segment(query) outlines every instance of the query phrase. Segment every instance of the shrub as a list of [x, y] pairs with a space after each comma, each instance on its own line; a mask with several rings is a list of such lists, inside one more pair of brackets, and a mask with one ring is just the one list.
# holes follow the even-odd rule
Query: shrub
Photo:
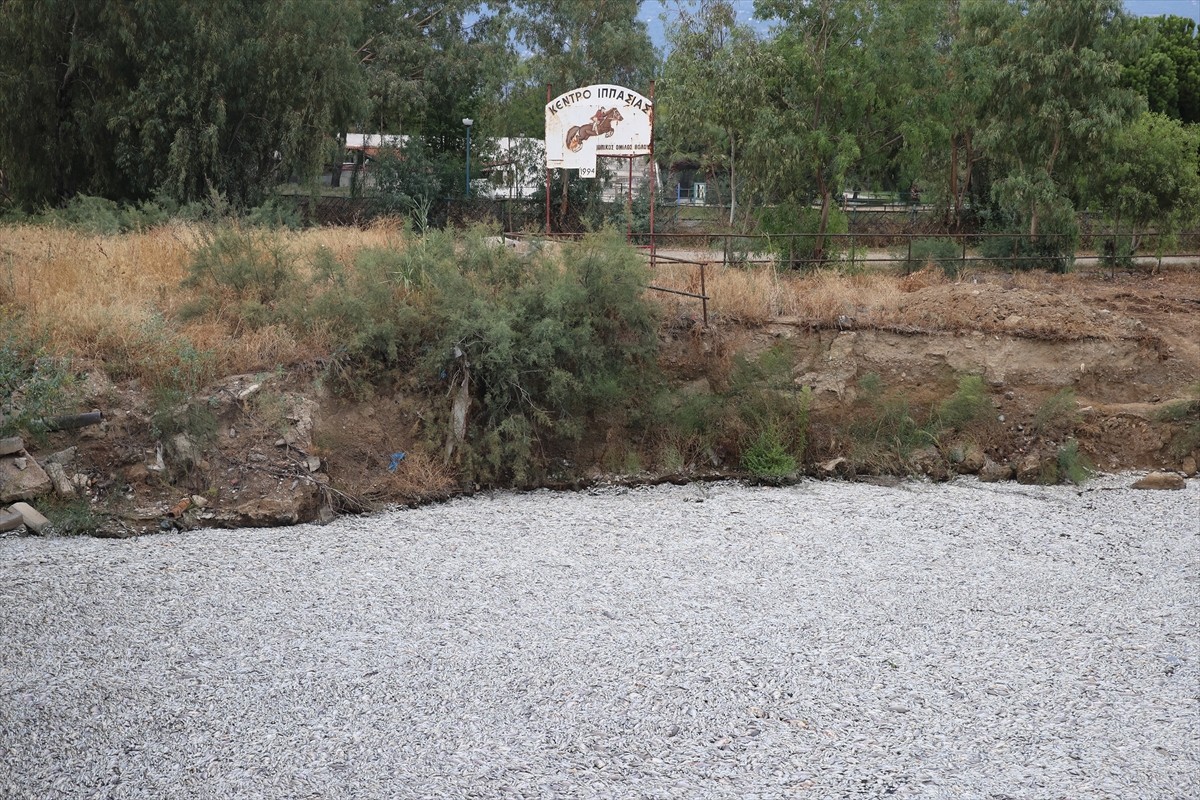
[[580, 439], [590, 423], [602, 418], [627, 418], [626, 402], [646, 395], [637, 389], [653, 372], [657, 322], [642, 293], [648, 278], [642, 259], [612, 230], [587, 236], [579, 246], [565, 251], [561, 263], [537, 254], [526, 262], [522, 271], [509, 261], [516, 255], [499, 247], [493, 257], [475, 259], [462, 274], [446, 268], [433, 275], [431, 310], [440, 329], [425, 374], [443, 376], [452, 388], [465, 378], [472, 398], [470, 451], [464, 454], [464, 469], [475, 481], [491, 483], [507, 479], [527, 482], [553, 449]]
[[971, 434], [972, 438], [986, 437], [993, 424], [992, 408], [982, 377], [977, 375], [960, 376], [956, 390], [927, 412], [913, 408], [907, 398], [888, 391], [879, 375], [873, 372], [864, 374], [858, 381], [859, 403], [865, 408], [849, 426], [853, 460], [871, 469], [889, 472], [905, 471], [915, 467], [927, 471], [931, 464], [944, 460], [926, 448], [942, 449], [942, 438], [949, 430], [961, 434]]
[[96, 509], [88, 499], [83, 497], [70, 499], [48, 498], [39, 502], [39, 507], [50, 521], [53, 532], [58, 535], [66, 536], [89, 535], [94, 534], [105, 526], [110, 517]]
[[1190, 393], [1198, 399], [1172, 401], [1157, 413], [1156, 418], [1162, 422], [1183, 424], [1183, 429], [1171, 437], [1167, 450], [1174, 456], [1181, 458], [1200, 448], [1200, 383], [1191, 386]]
[[786, 449], [778, 431], [771, 426], [762, 430], [748, 447], [743, 450], [741, 462], [743, 469], [758, 478], [782, 478], [794, 474], [797, 468], [797, 460]]
[[1050, 396], [1039, 407], [1032, 422], [1032, 429], [1039, 434], [1049, 436], [1061, 435], [1073, 430], [1078, 420], [1077, 406], [1075, 393], [1073, 388], [1067, 387]]
[[1076, 485], [1080, 485], [1089, 479], [1095, 474], [1095, 470], [1089, 459], [1080, 452], [1078, 442], [1072, 437], [1058, 449], [1056, 458], [1057, 478], [1055, 482], [1068, 481]]
[[0, 386], [0, 436], [9, 436], [24, 432], [39, 439], [46, 431], [45, 418], [69, 410], [73, 380], [67, 361], [47, 355], [38, 344], [9, 331], [0, 333]]
[[793, 269], [811, 269], [822, 264], [825, 260], [836, 257], [845, 247], [845, 240], [836, 234], [845, 234], [849, 229], [848, 217], [838, 208], [830, 208], [826, 234], [835, 234], [833, 238], [825, 238], [822, 252], [817, 252], [818, 231], [820, 224], [820, 209], [793, 203], [784, 203], [759, 209], [757, 213], [758, 226], [761, 233], [767, 235], [768, 248], [776, 257], [779, 263]]
[[51, 213], [51, 219], [55, 222], [90, 233], [104, 235], [114, 235], [125, 229], [123, 215], [117, 203], [105, 198], [83, 195], [76, 195], [60, 210]]
[[990, 420], [993, 408], [986, 394], [983, 378], [978, 375], [966, 375], [960, 377], [956, 391], [938, 406], [937, 419], [940, 426], [960, 431], [977, 424]]
[[942, 238], [913, 239], [905, 265], [905, 271], [910, 273], [930, 264], [938, 266], [948, 278], [957, 278], [962, 268], [962, 252], [961, 245], [952, 239]]
[[192, 254], [188, 275], [181, 284], [185, 287], [199, 290], [199, 296], [183, 306], [180, 312], [184, 320], [212, 314], [235, 330], [258, 330], [284, 321], [289, 310], [290, 293], [297, 288], [297, 257], [279, 236], [267, 230], [224, 224], [204, 231], [202, 243]]

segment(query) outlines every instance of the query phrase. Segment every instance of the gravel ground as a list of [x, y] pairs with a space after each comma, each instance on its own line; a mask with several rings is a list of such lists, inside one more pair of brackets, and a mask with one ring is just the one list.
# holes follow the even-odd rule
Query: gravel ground
[[1200, 798], [1200, 481], [1174, 493], [1126, 491], [1130, 478], [1117, 475], [1080, 489], [979, 483], [870, 485], [815, 481], [776, 490], [727, 483], [563, 494], [497, 494], [315, 527], [166, 534], [130, 540], [0, 538], [0, 796], [7, 798], [713, 798]]

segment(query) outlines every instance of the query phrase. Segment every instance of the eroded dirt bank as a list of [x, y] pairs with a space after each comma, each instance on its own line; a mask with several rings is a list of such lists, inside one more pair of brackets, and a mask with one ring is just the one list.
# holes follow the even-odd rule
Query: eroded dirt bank
[[[905, 289], [903, 326], [843, 315], [833, 327], [784, 317], [756, 327], [721, 318], [706, 328], [687, 318], [664, 325], [659, 361], [679, 394], [702, 395], [726, 392], [734, 368], [770, 353], [786, 355], [787, 389], [810, 393], [808, 444], [799, 467], [804, 474], [851, 477], [887, 472], [926, 473], [937, 480], [959, 471], [996, 479], [1041, 480], [1069, 441], [1100, 470], [1165, 469], [1195, 476], [1200, 452], [1200, 276], [1184, 268], [1161, 275], [1092, 276], [1049, 290], [1024, 288], [1003, 275], [985, 282], [923, 283], [918, 275]], [[394, 503], [417, 502], [463, 491], [422, 423], [438, 410], [400, 384], [354, 400], [330, 392], [319, 365], [300, 365], [267, 374], [230, 376], [202, 392], [203, 429], [163, 436], [148, 399], [135, 383], [112, 384], [97, 364], [84, 383], [80, 410], [100, 409], [105, 420], [99, 425], [54, 434], [43, 444], [26, 443], [32, 467], [49, 465], [58, 492], [44, 485], [30, 499], [89, 508], [105, 534], [121, 535], [175, 525], [256, 526], [291, 524]], [[861, 442], [863, 420], [899, 409], [917, 419], [946, 400], [964, 375], [980, 375], [990, 413], [970, 434], [933, 435], [884, 459]], [[611, 430], [604, 442], [591, 442], [549, 482], [564, 486], [597, 480], [674, 481], [738, 474], [737, 456], [717, 445], [667, 464], [647, 453], [614, 462]], [[633, 454], [637, 444], [626, 442], [621, 451]]]

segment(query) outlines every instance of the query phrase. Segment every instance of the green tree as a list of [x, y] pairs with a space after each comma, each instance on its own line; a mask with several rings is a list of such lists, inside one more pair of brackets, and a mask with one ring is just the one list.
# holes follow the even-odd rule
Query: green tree
[[0, 4], [0, 89], [7, 100], [0, 109], [0, 161], [10, 178], [14, 198], [26, 206], [65, 199], [82, 192], [131, 201], [163, 192], [183, 202], [219, 194], [239, 203], [255, 203], [281, 179], [316, 176], [332, 135], [352, 119], [363, 90], [352, 43], [358, 38], [359, 7], [291, 0], [238, 0], [217, 4], [192, 0], [130, 0], [123, 2], [50, 0], [40, 3], [8, 2]]
[[1090, 177], [1089, 196], [1101, 204], [1112, 220], [1114, 230], [1119, 234], [1125, 224], [1136, 232], [1155, 226], [1160, 231], [1174, 231], [1196, 220], [1200, 206], [1200, 130], [1161, 114], [1145, 113], [1114, 136]]
[[508, 53], [509, 18], [506, 10], [497, 11], [476, 0], [370, 0], [363, 23], [364, 41], [357, 51], [366, 77], [369, 102], [363, 126], [373, 132], [421, 135], [437, 150], [446, 138], [457, 148], [463, 136], [461, 118], [476, 116], [484, 88], [502, 68]]
[[986, 73], [991, 67], [974, 46], [972, 30], [964, 26], [960, 0], [938, 0], [931, 2], [882, 4], [869, 47], [870, 67], [880, 88], [876, 145], [864, 157], [861, 172], [903, 190], [914, 180], [926, 190], [926, 199], [944, 205], [946, 222], [955, 228], [961, 225], [976, 163], [983, 157], [976, 142], [980, 113], [986, 99]]
[[1126, 60], [1124, 79], [1127, 85], [1138, 91], [1146, 100], [1150, 111], [1160, 113], [1190, 123], [1200, 122], [1200, 43], [1196, 35], [1196, 26], [1192, 19], [1175, 16], [1139, 18], [1129, 25], [1128, 35], [1144, 42], [1144, 49], [1131, 55], [1136, 56]]
[[759, 63], [761, 56], [759, 43], [751, 28], [737, 24], [735, 8], [728, 0], [704, 0], [693, 13], [683, 9], [667, 33], [672, 49], [666, 61], [659, 91], [662, 100], [657, 121], [674, 153], [696, 148], [700, 159], [711, 171], [721, 170], [727, 173], [730, 193], [729, 224], [733, 226], [737, 205], [738, 157], [751, 129], [755, 111], [762, 98]]
[[1045, 222], [1057, 229], [1074, 227], [1070, 189], [1092, 163], [1096, 153], [1138, 111], [1137, 93], [1120, 86], [1121, 70], [1115, 34], [1122, 18], [1120, 0], [983, 0], [964, 7], [981, 56], [992, 66], [984, 75], [988, 99], [978, 140], [996, 165], [997, 175], [992, 192], [997, 201], [1019, 217], [1031, 243], [1036, 242]]
[[776, 37], [767, 44], [764, 62], [764, 104], [759, 107], [753, 136], [748, 141], [747, 154], [754, 156], [759, 187], [774, 186], [779, 199], [794, 205], [806, 205], [814, 193], [820, 208], [812, 257], [822, 259], [834, 196], [862, 155], [864, 140], [870, 133], [877, 89], [866, 66], [866, 45], [878, 5], [870, 0], [756, 0], [756, 15], [782, 21]]

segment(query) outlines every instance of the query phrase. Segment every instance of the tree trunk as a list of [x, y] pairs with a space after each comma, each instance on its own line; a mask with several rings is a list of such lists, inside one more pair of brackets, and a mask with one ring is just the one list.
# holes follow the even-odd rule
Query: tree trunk
[[729, 223], [730, 228], [733, 228], [736, 206], [736, 171], [735, 167], [736, 145], [734, 136], [730, 133], [730, 200]]
[[952, 206], [951, 230], [958, 231], [960, 226], [961, 218], [961, 196], [958, 183], [958, 167], [959, 139], [958, 134], [951, 134], [951, 150], [949, 184]]
[[820, 262], [824, 260], [825, 240], [832, 200], [831, 191], [825, 181], [821, 179], [820, 183], [821, 199], [821, 214], [813, 254], [814, 261]]

